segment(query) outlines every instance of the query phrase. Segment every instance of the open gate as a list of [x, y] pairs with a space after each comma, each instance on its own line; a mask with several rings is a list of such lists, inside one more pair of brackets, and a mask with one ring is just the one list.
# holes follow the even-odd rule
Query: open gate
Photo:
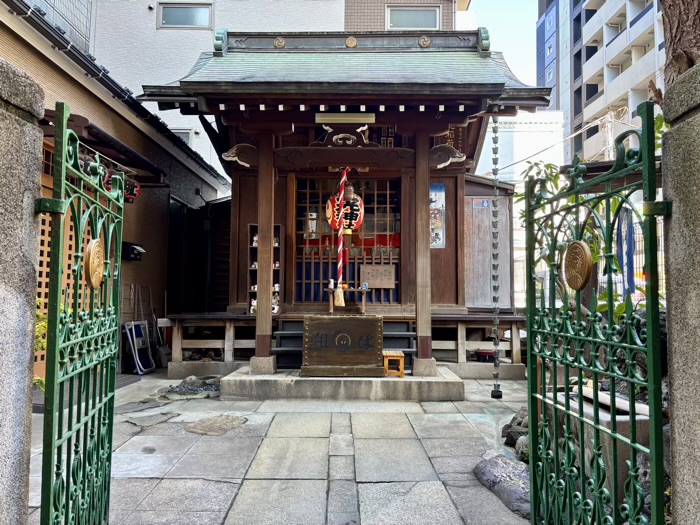
[[93, 158], [81, 155], [78, 136], [67, 127], [70, 111], [65, 103], [57, 103], [56, 110], [53, 199], [40, 199], [38, 209], [51, 215], [51, 235], [49, 261], [49, 293], [42, 487], [41, 523], [45, 525], [64, 524], [108, 524], [115, 379], [119, 341], [119, 291], [122, 225], [124, 194], [123, 174], [107, 174], [97, 155]]
[[576, 164], [568, 171], [566, 187], [559, 188], [557, 180], [529, 179], [526, 186], [528, 358], [532, 523], [537, 525], [610, 524], [660, 525], [664, 523], [663, 421], [661, 384], [663, 367], [660, 336], [658, 218], [669, 213], [667, 203], [658, 199], [653, 104], [644, 102], [637, 110], [643, 121], [642, 130], [629, 130], [615, 139], [616, 155], [611, 171], [590, 177], [584, 164]]

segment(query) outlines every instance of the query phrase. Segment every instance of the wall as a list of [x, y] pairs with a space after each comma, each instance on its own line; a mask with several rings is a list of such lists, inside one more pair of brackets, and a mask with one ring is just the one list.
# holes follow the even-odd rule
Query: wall
[[420, 5], [441, 6], [442, 24], [441, 30], [452, 30], [454, 26], [454, 0], [345, 0], [345, 31], [386, 31], [386, 23], [385, 18], [387, 5]]
[[[177, 81], [188, 73], [201, 53], [213, 51], [214, 30], [227, 27], [230, 31], [263, 32], [288, 31], [342, 31], [344, 26], [344, 0], [300, 0], [282, 2], [278, 0], [217, 0], [195, 3], [212, 4], [214, 8], [212, 29], [157, 29], [157, 2], [153, 0], [134, 0], [130, 1], [96, 0], [96, 30], [93, 36], [93, 51], [98, 63], [108, 68], [111, 76], [137, 94], [143, 93], [142, 86], [146, 84], [162, 84]], [[159, 115], [171, 128], [199, 130], [199, 134], [193, 136], [191, 146], [209, 163], [224, 173], [221, 163], [197, 117], [182, 115], [176, 111], [159, 112], [156, 103], [145, 103], [146, 108]], [[123, 21], [115, 25], [114, 20]], [[156, 7], [149, 11], [149, 5]]]

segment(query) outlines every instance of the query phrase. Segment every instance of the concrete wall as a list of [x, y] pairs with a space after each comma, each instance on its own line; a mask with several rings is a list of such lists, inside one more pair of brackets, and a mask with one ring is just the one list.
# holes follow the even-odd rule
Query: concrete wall
[[24, 525], [27, 518], [32, 395], [31, 384], [33, 365], [39, 234], [39, 218], [34, 212], [34, 201], [40, 194], [41, 147], [43, 136], [36, 120], [43, 116], [43, 94], [41, 88], [28, 76], [4, 60], [0, 60], [0, 188], [0, 315], [0, 410], [2, 417], [0, 428], [0, 525]]
[[[142, 93], [143, 84], [161, 84], [176, 81], [187, 74], [201, 53], [212, 51], [215, 29], [226, 28], [232, 31], [262, 32], [289, 31], [342, 31], [344, 27], [344, 0], [297, 0], [293, 2], [274, 0], [215, 0], [200, 3], [213, 5], [213, 23], [210, 29], [157, 29], [158, 8], [150, 10], [148, 5], [157, 6], [157, 2], [150, 0], [119, 1], [115, 0], [96, 0], [96, 29], [92, 39], [93, 52], [98, 63], [108, 68], [112, 77], [135, 93]], [[157, 114], [172, 128], [199, 130], [200, 134], [194, 134], [191, 145], [204, 159], [223, 173], [221, 163], [197, 117], [181, 115], [178, 111], [158, 112], [157, 104], [147, 102], [148, 109]]]

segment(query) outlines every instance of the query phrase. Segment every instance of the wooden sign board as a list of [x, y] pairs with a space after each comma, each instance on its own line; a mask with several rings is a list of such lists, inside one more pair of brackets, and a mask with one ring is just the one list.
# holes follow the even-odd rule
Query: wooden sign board
[[394, 289], [396, 285], [396, 265], [392, 264], [362, 264], [360, 271], [360, 279], [362, 283], [367, 282], [370, 289]]
[[384, 376], [383, 361], [383, 317], [363, 315], [361, 316], [304, 316], [304, 336], [303, 363], [300, 374], [302, 376], [351, 377], [355, 376], [368, 377], [380, 377]]

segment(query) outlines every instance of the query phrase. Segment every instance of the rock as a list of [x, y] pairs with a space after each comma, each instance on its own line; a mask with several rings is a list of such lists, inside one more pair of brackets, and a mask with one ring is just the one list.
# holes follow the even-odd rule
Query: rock
[[520, 426], [513, 426], [507, 431], [505, 439], [505, 445], [507, 446], [514, 447], [520, 437], [529, 435], [529, 431], [527, 428]]
[[515, 449], [516, 455], [518, 459], [524, 462], [529, 462], [529, 436], [521, 436], [517, 441], [515, 445]]
[[509, 430], [515, 426], [527, 427], [528, 413], [527, 407], [521, 407], [508, 424], [504, 425], [502, 429], [501, 436], [502, 438], [506, 438]]
[[171, 401], [187, 400], [194, 399], [202, 399], [210, 397], [213, 397], [211, 392], [170, 392], [163, 395], [163, 397]]
[[216, 417], [198, 421], [190, 424], [185, 427], [185, 430], [192, 433], [211, 436], [220, 436], [246, 423], [248, 420], [244, 417], [226, 415], [222, 415]]
[[530, 488], [529, 469], [526, 464], [509, 459], [503, 455], [498, 455], [489, 459], [484, 459], [479, 462], [474, 469], [474, 474], [481, 483], [495, 494], [504, 504], [510, 510], [525, 519], [530, 520]]
[[195, 376], [189, 376], [185, 378], [179, 386], [184, 389], [197, 389], [205, 387], [207, 384], [205, 380], [200, 379]]
[[502, 427], [501, 438], [506, 438], [507, 434], [507, 433], [512, 427], [513, 426], [511, 422], [507, 424]]

